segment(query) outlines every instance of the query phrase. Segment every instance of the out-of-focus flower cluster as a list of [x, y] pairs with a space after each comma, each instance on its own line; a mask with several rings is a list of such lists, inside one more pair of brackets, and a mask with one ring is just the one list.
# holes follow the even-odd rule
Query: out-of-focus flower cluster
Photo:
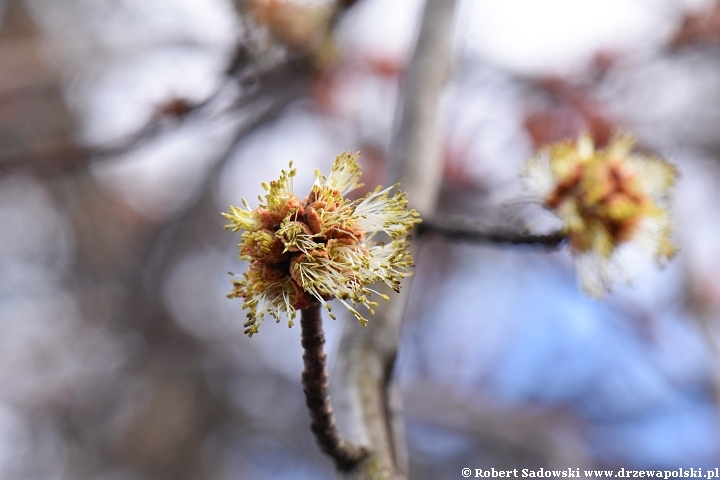
[[[287, 315], [291, 327], [297, 311], [319, 301], [331, 312], [328, 300], [338, 298], [364, 325], [367, 321], [355, 307], [360, 304], [372, 312], [377, 303], [369, 299], [373, 293], [387, 299], [386, 295], [369, 288], [372, 283], [383, 282], [398, 292], [401, 278], [405, 277], [413, 263], [407, 248], [408, 231], [419, 221], [417, 212], [408, 209], [404, 192], [389, 193], [398, 185], [383, 189], [378, 187], [360, 200], [351, 201], [343, 196], [359, 187], [360, 169], [356, 156], [344, 153], [336, 158], [327, 177], [316, 171], [316, 180], [309, 195], [300, 201], [293, 192], [292, 180], [296, 173], [291, 161], [289, 171], [283, 170], [280, 179], [263, 185], [268, 194], [260, 198], [260, 206], [252, 210], [243, 198], [244, 208], [232, 206], [222, 215], [232, 223], [226, 227], [235, 231], [244, 230], [240, 244], [240, 259], [252, 262], [241, 279], [234, 279], [230, 298], [245, 298], [244, 308], [248, 310], [247, 335], [255, 334], [265, 314], [279, 321], [282, 314]], [[383, 244], [374, 237], [383, 231], [390, 239]]]
[[608, 292], [615, 279], [630, 279], [630, 269], [638, 253], [651, 257], [658, 265], [664, 265], [676, 253], [676, 247], [671, 238], [671, 218], [667, 206], [669, 191], [676, 179], [676, 170], [671, 164], [657, 157], [634, 152], [635, 139], [626, 135], [617, 135], [605, 149], [596, 149], [589, 134], [584, 134], [577, 140], [558, 143], [546, 147], [526, 163], [524, 174], [532, 191], [540, 197], [543, 205], [559, 217], [576, 258], [577, 269], [581, 284], [588, 294], [598, 297]]
[[305, 50], [309, 48], [317, 48], [328, 34], [328, 28], [334, 9], [334, 2], [301, 2], [278, 0], [252, 0], [248, 5], [254, 20], [260, 26], [266, 27], [272, 36], [292, 48], [299, 50]]

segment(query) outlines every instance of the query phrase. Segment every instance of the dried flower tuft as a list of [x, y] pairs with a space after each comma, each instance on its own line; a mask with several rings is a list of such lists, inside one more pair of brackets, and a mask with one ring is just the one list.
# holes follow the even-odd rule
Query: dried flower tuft
[[[233, 289], [228, 298], [243, 298], [248, 314], [245, 333], [251, 336], [256, 332], [264, 316], [269, 315], [279, 322], [282, 315], [287, 316], [291, 327], [297, 311], [318, 302], [331, 312], [328, 300], [337, 297], [364, 325], [368, 322], [355, 307], [362, 305], [372, 313], [377, 303], [369, 298], [374, 294], [389, 299], [369, 286], [377, 282], [384, 282], [396, 291], [400, 290], [400, 280], [409, 274], [408, 268], [414, 264], [407, 248], [408, 231], [419, 221], [417, 212], [407, 209], [407, 199], [403, 192], [390, 193], [397, 185], [384, 189], [379, 187], [360, 200], [351, 201], [344, 196], [359, 186], [360, 168], [357, 162], [359, 154], [343, 153], [336, 158], [327, 177], [316, 171], [316, 180], [309, 195], [301, 200], [294, 195], [292, 181], [296, 173], [291, 161], [288, 171], [283, 170], [279, 179], [263, 186], [267, 192], [257, 208], [251, 209], [243, 198], [244, 208], [230, 206], [228, 212], [221, 215], [231, 223], [225, 227], [235, 232], [242, 230], [239, 258], [251, 263], [243, 278], [233, 280]], [[389, 240], [383, 243], [375, 238], [383, 231]]]
[[562, 228], [569, 240], [570, 248], [575, 256], [579, 279], [585, 291], [592, 296], [601, 297], [609, 291], [614, 281], [620, 278], [630, 280], [630, 269], [636, 254], [648, 256], [661, 266], [676, 254], [676, 247], [671, 238], [671, 219], [667, 204], [670, 190], [678, 174], [673, 165], [657, 157], [633, 152], [635, 139], [626, 135], [617, 135], [605, 149], [595, 149], [591, 136], [584, 134], [576, 142], [568, 141], [547, 146], [526, 163], [524, 176], [531, 190], [539, 196], [544, 207], [552, 211], [562, 222]]

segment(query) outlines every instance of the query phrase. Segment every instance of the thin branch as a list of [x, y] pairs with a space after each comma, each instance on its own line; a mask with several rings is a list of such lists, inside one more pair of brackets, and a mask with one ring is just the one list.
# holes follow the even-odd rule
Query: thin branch
[[260, 71], [249, 60], [242, 65], [232, 66], [236, 70], [228, 71], [215, 91], [203, 100], [193, 104], [182, 98], [170, 98], [165, 105], [160, 105], [157, 112], [140, 128], [124, 137], [103, 146], [69, 145], [34, 145], [19, 152], [3, 155], [0, 151], [0, 175], [19, 169], [31, 169], [34, 173], [42, 175], [62, 174], [107, 160], [111, 160], [160, 138], [164, 134], [175, 131], [181, 126], [194, 122], [198, 123], [212, 119], [216, 122], [219, 118], [235, 116], [240, 109], [249, 109], [261, 107], [268, 103], [274, 104], [283, 103], [289, 87], [294, 98], [299, 98], [289, 79], [299, 76], [309, 79], [311, 70], [311, 58], [289, 54], [283, 60]]
[[438, 109], [440, 95], [450, 73], [452, 37], [456, 0], [427, 0], [415, 49], [406, 71], [401, 101], [398, 110], [394, 137], [390, 149], [390, 184], [400, 182], [412, 206], [424, 216], [433, 212], [439, 195], [442, 176], [441, 141], [438, 128], [442, 122]]
[[301, 311], [301, 336], [302, 340], [304, 368], [302, 376], [302, 381], [311, 418], [311, 429], [315, 436], [319, 445], [323, 451], [334, 459], [338, 469], [343, 470], [350, 470], [367, 457], [368, 452], [363, 448], [342, 437], [337, 430], [328, 392], [328, 375], [326, 367], [326, 355], [322, 349], [325, 342], [319, 303], [315, 304]]
[[496, 244], [523, 245], [538, 245], [548, 247], [559, 247], [564, 241], [566, 236], [560, 233], [545, 235], [531, 235], [514, 232], [489, 229], [485, 226], [467, 219], [457, 218], [431, 218], [424, 219], [417, 229], [420, 235], [429, 234], [436, 234], [441, 235], [451, 240]]

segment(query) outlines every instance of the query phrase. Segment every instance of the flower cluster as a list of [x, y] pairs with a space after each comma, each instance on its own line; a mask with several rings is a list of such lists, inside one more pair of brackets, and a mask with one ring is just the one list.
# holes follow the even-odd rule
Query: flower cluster
[[[279, 179], [263, 186], [267, 193], [257, 208], [251, 209], [244, 198], [242, 208], [230, 206], [228, 212], [221, 215], [231, 223], [225, 227], [235, 232], [242, 230], [239, 258], [250, 262], [250, 266], [240, 279], [233, 279], [233, 290], [227, 297], [244, 299], [244, 308], [249, 310], [245, 333], [251, 336], [256, 333], [264, 316], [269, 315], [279, 322], [282, 315], [287, 315], [291, 327], [297, 311], [319, 301], [331, 313], [328, 299], [337, 298], [365, 325], [367, 321], [355, 307], [362, 305], [372, 313], [377, 303], [370, 299], [373, 293], [387, 300], [388, 296], [369, 288], [372, 283], [383, 282], [398, 292], [400, 288], [400, 280], [409, 274], [407, 268], [413, 265], [407, 246], [408, 231], [419, 221], [417, 212], [407, 209], [406, 195], [402, 192], [390, 193], [397, 185], [383, 189], [379, 187], [361, 199], [352, 201], [344, 197], [347, 193], [359, 187], [360, 169], [357, 160], [359, 155], [344, 153], [336, 158], [327, 177], [316, 171], [316, 180], [309, 195], [300, 201], [293, 192], [292, 180], [296, 173], [291, 161], [288, 171], [283, 170]], [[386, 242], [377, 241], [378, 233], [387, 238]]]
[[621, 277], [630, 278], [629, 269], [638, 253], [651, 258], [659, 265], [663, 265], [677, 252], [671, 237], [671, 220], [667, 205], [669, 191], [675, 182], [676, 170], [670, 163], [655, 157], [634, 152], [635, 139], [625, 135], [617, 135], [605, 149], [596, 149], [590, 136], [586, 133], [575, 142], [570, 141], [547, 146], [526, 163], [524, 175], [530, 187], [540, 198], [544, 206], [559, 216], [575, 257], [580, 282], [587, 293], [597, 297], [604, 295], [610, 288], [614, 279]]

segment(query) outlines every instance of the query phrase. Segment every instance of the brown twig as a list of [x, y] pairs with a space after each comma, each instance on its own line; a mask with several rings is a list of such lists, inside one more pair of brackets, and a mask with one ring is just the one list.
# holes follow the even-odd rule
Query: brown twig
[[468, 219], [456, 218], [444, 219], [430, 218], [424, 219], [417, 229], [420, 235], [430, 233], [439, 234], [451, 240], [476, 242], [482, 243], [518, 245], [539, 245], [547, 247], [559, 247], [567, 237], [560, 233], [545, 235], [530, 235], [507, 231], [492, 230]]
[[301, 311], [301, 336], [302, 340], [304, 368], [302, 376], [302, 381], [311, 418], [311, 428], [322, 450], [334, 459], [338, 469], [343, 470], [349, 470], [367, 457], [368, 453], [364, 448], [356, 445], [340, 435], [335, 424], [335, 420], [328, 393], [328, 375], [326, 367], [326, 356], [323, 350], [323, 346], [325, 342], [319, 303], [315, 304]]

